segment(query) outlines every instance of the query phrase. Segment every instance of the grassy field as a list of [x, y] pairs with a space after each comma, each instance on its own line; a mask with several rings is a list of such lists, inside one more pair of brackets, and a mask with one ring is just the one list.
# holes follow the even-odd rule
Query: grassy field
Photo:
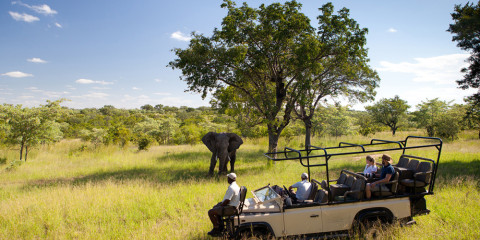
[[[137, 152], [135, 148], [102, 147], [96, 149], [77, 140], [68, 140], [49, 146], [42, 147], [32, 150], [26, 163], [7, 169], [18, 153], [15, 149], [1, 149], [0, 158], [7, 158], [7, 163], [0, 166], [0, 239], [210, 239], [206, 233], [212, 228], [206, 213], [211, 206], [221, 200], [227, 186], [224, 176], [213, 178], [207, 177], [210, 154], [204, 145], [164, 146], [153, 147], [148, 151]], [[428, 215], [414, 218], [418, 224], [410, 227], [393, 226], [383, 231], [382, 239], [480, 239], [480, 141], [476, 138], [476, 132], [462, 133], [461, 140], [444, 144], [434, 196], [427, 196], [427, 206], [432, 212]], [[306, 170], [297, 162], [280, 162], [268, 168], [263, 154], [268, 144], [266, 139], [251, 140], [246, 138], [238, 152], [236, 167], [239, 185], [244, 185], [250, 190], [269, 184], [289, 185], [299, 180], [299, 175]], [[334, 178], [344, 168], [359, 171], [363, 170], [364, 161], [362, 156], [340, 158], [330, 162]], [[350, 136], [342, 138], [319, 138], [312, 141], [316, 146], [332, 146], [341, 141], [352, 142], [369, 142], [367, 138]], [[422, 134], [399, 132], [395, 138], [387, 133], [377, 134], [375, 138], [395, 140], [403, 140], [407, 134]], [[282, 149], [285, 145], [299, 147], [303, 138], [294, 138], [287, 143], [283, 140], [278, 144]], [[326, 179], [323, 171], [314, 171], [311, 176], [316, 179]], [[391, 153], [397, 160], [399, 153]]]

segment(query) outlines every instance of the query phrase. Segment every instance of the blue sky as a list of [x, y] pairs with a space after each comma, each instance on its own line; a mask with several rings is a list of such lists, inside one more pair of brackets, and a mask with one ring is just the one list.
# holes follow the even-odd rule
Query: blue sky
[[[191, 1], [183, 0], [169, 1], [146, 0], [138, 1], [124, 0], [108, 1], [88, 0], [76, 1], [54, 0], [39, 1], [27, 0], [17, 1], [1, 0], [0, 8], [0, 103], [21, 104], [28, 106], [38, 106], [48, 100], [66, 98], [70, 100], [62, 105], [74, 108], [99, 107], [110, 105], [120, 108], [138, 108], [144, 104], [176, 106], [209, 106], [209, 99], [202, 100], [199, 94], [184, 92], [186, 84], [179, 79], [180, 71], [165, 67], [175, 57], [171, 49], [187, 47], [190, 33], [197, 32], [210, 35], [215, 27], [219, 27], [227, 10], [220, 8], [221, 0]], [[460, 70], [465, 64], [468, 53], [461, 50], [451, 41], [452, 35], [446, 31], [452, 22], [450, 14], [455, 4], [464, 4], [468, 1], [438, 0], [408, 0], [400, 1], [369, 0], [365, 1], [332, 1], [336, 10], [345, 7], [349, 8], [351, 16], [362, 26], [369, 29], [368, 42], [370, 65], [377, 70], [381, 78], [376, 99], [392, 97], [398, 95], [412, 106], [432, 98], [460, 103], [464, 97], [473, 94], [474, 90], [467, 91], [458, 89], [455, 80], [462, 78]], [[314, 26], [321, 6], [327, 1], [302, 1], [302, 11], [311, 19]], [[261, 2], [269, 4], [278, 1], [246, 1], [251, 7], [258, 7]], [[362, 105], [352, 105], [356, 109], [362, 109]]]

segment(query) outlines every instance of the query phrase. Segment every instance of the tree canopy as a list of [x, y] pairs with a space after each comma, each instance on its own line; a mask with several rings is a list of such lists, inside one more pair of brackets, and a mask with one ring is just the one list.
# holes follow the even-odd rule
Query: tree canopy
[[[223, 18], [221, 29], [214, 29], [212, 37], [208, 37], [201, 34], [193, 34], [188, 49], [173, 49], [178, 58], [168, 64], [173, 68], [181, 69], [183, 75], [181, 79], [187, 82], [189, 91], [202, 93], [205, 98], [208, 92], [214, 92], [213, 96], [222, 96], [221, 91], [228, 91], [229, 96], [239, 95], [235, 98], [223, 98], [223, 100], [239, 99], [244, 104], [236, 105], [237, 109], [250, 108], [251, 116], [266, 124], [269, 137], [269, 151], [275, 151], [281, 131], [290, 123], [296, 102], [308, 104], [316, 101], [318, 95], [326, 96], [342, 93], [367, 96], [371, 95], [378, 79], [375, 72], [368, 68], [365, 48], [364, 50], [366, 29], [360, 29], [357, 23], [348, 17], [348, 10], [344, 9], [337, 15], [333, 15], [333, 7], [330, 2], [321, 8], [322, 14], [318, 17], [319, 25], [317, 31], [310, 23], [310, 19], [300, 12], [301, 4], [295, 1], [289, 1], [284, 4], [276, 3], [266, 6], [262, 4], [258, 9], [249, 7], [245, 2], [240, 8], [231, 1], [225, 0], [221, 6], [229, 10], [227, 16]], [[314, 88], [318, 89], [307, 97], [305, 91]], [[353, 70], [343, 73], [349, 66]], [[358, 88], [366, 89], [361, 92]], [[336, 65], [343, 66], [338, 69]], [[307, 100], [316, 97], [311, 101]]]
[[[455, 5], [454, 11], [451, 15], [454, 23], [450, 25], [448, 31], [453, 34], [452, 41], [457, 41], [457, 46], [464, 50], [469, 51], [472, 55], [467, 59], [470, 64], [467, 68], [463, 68], [462, 71], [465, 74], [463, 79], [457, 81], [459, 87], [463, 89], [474, 88], [479, 89], [480, 83], [480, 1], [477, 3], [471, 3], [469, 2], [463, 6], [461, 5]], [[479, 105], [480, 105], [480, 92], [478, 92], [469, 98]]]
[[395, 96], [394, 98], [388, 99], [384, 98], [379, 101], [375, 104], [371, 106], [367, 106], [366, 109], [367, 111], [375, 121], [389, 127], [392, 132], [392, 135], [395, 135], [397, 129], [403, 126], [402, 124], [405, 124], [407, 120], [407, 111], [410, 106], [408, 105], [406, 101], [399, 98], [399, 96]]

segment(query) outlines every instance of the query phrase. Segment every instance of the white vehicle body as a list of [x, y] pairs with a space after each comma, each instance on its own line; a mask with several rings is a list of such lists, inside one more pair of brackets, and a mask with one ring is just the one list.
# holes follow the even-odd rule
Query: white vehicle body
[[310, 202], [298, 204], [289, 207], [284, 206], [282, 198], [278, 195], [276, 197], [264, 202], [260, 202], [253, 191], [255, 197], [245, 200], [243, 212], [239, 217], [240, 225], [247, 228], [261, 226], [267, 228], [270, 234], [276, 237], [282, 237], [335, 232], [344, 231], [352, 229], [352, 225], [362, 212], [374, 211], [381, 209], [392, 214], [393, 219], [409, 219], [411, 216], [410, 206], [411, 206], [409, 197], [383, 199], [372, 201], [363, 201], [331, 204], [323, 203], [325, 204]]

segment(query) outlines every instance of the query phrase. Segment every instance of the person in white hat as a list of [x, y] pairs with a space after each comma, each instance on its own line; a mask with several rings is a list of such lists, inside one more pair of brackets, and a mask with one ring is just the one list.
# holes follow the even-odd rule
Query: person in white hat
[[222, 231], [223, 226], [221, 226], [221, 216], [226, 216], [233, 215], [240, 202], [240, 187], [237, 185], [236, 180], [237, 177], [235, 173], [229, 173], [227, 176], [227, 180], [230, 185], [229, 186], [222, 201], [217, 204], [211, 209], [208, 212], [209, 217], [213, 225], [213, 229], [207, 234], [214, 236], [219, 235]]
[[311, 184], [308, 180], [308, 174], [306, 173], [302, 173], [301, 177], [301, 181], [296, 183], [289, 187], [289, 191], [293, 193], [292, 188], [296, 188], [297, 190], [295, 194], [296, 198], [297, 199], [293, 199], [294, 202], [301, 201], [303, 201], [307, 199], [310, 193], [311, 185]]

